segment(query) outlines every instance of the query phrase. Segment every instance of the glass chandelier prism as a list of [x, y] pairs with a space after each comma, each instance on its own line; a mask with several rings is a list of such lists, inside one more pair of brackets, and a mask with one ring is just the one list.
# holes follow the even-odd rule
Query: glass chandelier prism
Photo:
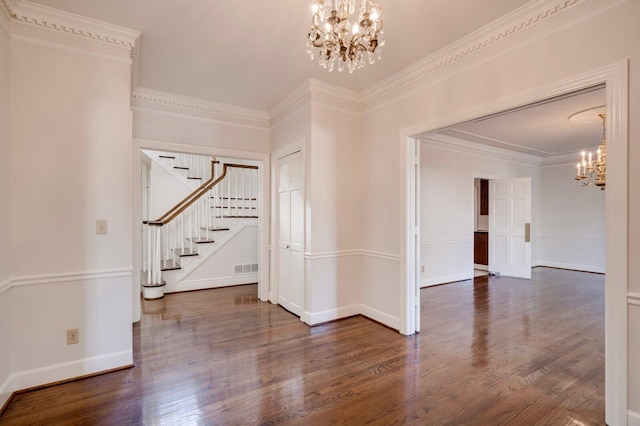
[[312, 60], [318, 55], [319, 65], [332, 72], [336, 67], [340, 73], [346, 68], [351, 73], [357, 69], [363, 68], [367, 62], [372, 64], [381, 59], [381, 49], [384, 45], [382, 16], [384, 10], [373, 0], [361, 0], [357, 20], [355, 14], [356, 0], [314, 0], [312, 7], [312, 23], [308, 34], [307, 50]]

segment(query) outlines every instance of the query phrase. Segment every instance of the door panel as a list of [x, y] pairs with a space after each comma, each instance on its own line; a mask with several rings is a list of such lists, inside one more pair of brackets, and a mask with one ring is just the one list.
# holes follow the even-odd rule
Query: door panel
[[304, 199], [302, 189], [302, 157], [300, 151], [279, 159], [278, 165], [279, 189], [279, 268], [278, 295], [278, 303], [291, 312], [300, 316], [304, 310]]
[[519, 179], [491, 180], [489, 186], [489, 270], [507, 276], [526, 278], [531, 279], [531, 243], [525, 241], [525, 225], [531, 222], [531, 178], [517, 178]]

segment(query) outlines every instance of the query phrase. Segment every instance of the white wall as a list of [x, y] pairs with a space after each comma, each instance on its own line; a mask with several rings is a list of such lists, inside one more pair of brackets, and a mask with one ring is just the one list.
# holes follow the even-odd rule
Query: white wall
[[216, 287], [252, 283], [257, 282], [257, 274], [247, 274], [235, 275], [233, 265], [240, 264], [253, 264], [258, 263], [258, 249], [257, 245], [258, 237], [258, 229], [256, 225], [247, 223], [243, 224], [239, 223], [234, 226], [243, 226], [242, 230], [232, 239], [224, 244], [208, 261], [195, 270], [186, 277], [185, 281], [189, 282], [198, 281], [210, 282], [212, 287]]
[[540, 255], [539, 264], [549, 266], [596, 272], [605, 272], [606, 250], [605, 205], [605, 192], [593, 186], [580, 187], [573, 178], [574, 174], [572, 164], [543, 167], [541, 171], [541, 210]]
[[[135, 107], [133, 115], [133, 133], [135, 138], [175, 143], [179, 146], [200, 146], [210, 148], [252, 152], [268, 153], [270, 149], [269, 142], [269, 130], [266, 126], [250, 125], [222, 121], [214, 119], [187, 115], [188, 111], [180, 113], [146, 109], [142, 107]], [[189, 149], [177, 149], [183, 152], [193, 152]]]
[[[9, 211], [12, 278], [10, 320], [11, 328], [12, 382], [15, 390], [132, 364], [131, 269], [131, 187], [130, 49], [15, 22], [12, 29], [10, 77], [11, 81], [11, 142], [10, 161], [11, 203]], [[67, 346], [66, 329], [80, 328], [80, 344]], [[95, 235], [95, 221], [99, 218], [108, 220], [108, 235]]]
[[149, 196], [149, 215], [151, 219], [159, 218], [190, 194], [192, 190], [176, 177], [166, 170], [155, 161], [151, 161], [149, 171], [150, 175]]
[[10, 201], [9, 170], [10, 154], [9, 131], [9, 101], [10, 49], [8, 29], [8, 19], [0, 9], [0, 155], [0, 279], [0, 340], [2, 347], [0, 351], [0, 408], [12, 392], [9, 386], [8, 379], [11, 373], [11, 347], [9, 335], [10, 329], [9, 300], [10, 296], [6, 286], [11, 275], [10, 266], [10, 245], [8, 236], [10, 228], [9, 217]]
[[363, 193], [362, 189], [360, 151], [361, 141], [359, 116], [318, 103], [313, 103], [311, 128], [310, 165], [307, 175], [310, 179], [309, 191], [305, 194], [312, 213], [311, 218], [307, 260], [306, 264], [310, 303], [305, 307], [312, 324], [348, 315], [353, 315], [354, 306], [360, 302], [361, 256], [353, 254], [361, 248], [361, 210]]
[[540, 175], [538, 166], [502, 159], [497, 156], [475, 153], [460, 147], [448, 146], [444, 143], [427, 141], [421, 144], [421, 263], [426, 270], [421, 275], [421, 285], [426, 286], [473, 278], [474, 216], [474, 177], [501, 179], [524, 177], [531, 177], [532, 187], [532, 252], [535, 252], [537, 230], [541, 227], [539, 212]]

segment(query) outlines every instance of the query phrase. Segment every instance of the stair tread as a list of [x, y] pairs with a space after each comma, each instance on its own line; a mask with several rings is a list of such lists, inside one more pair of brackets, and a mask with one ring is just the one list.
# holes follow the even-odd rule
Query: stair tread
[[185, 248], [186, 249], [178, 248], [174, 249], [173, 250], [173, 251], [177, 256], [182, 257], [197, 256], [199, 253], [193, 249]]
[[248, 210], [251, 209], [255, 210], [258, 208], [256, 207], [252, 207], [234, 206], [211, 206], [211, 208], [223, 208], [240, 209], [244, 209]]
[[181, 265], [177, 261], [173, 260], [164, 260], [162, 261], [161, 262], [161, 271], [164, 271], [177, 270], [181, 269]]
[[227, 227], [201, 227], [200, 229], [207, 231], [215, 232], [218, 231], [228, 231], [231, 229]]
[[216, 218], [223, 219], [227, 218], [231, 219], [244, 218], [259, 218], [259, 216], [242, 216], [230, 215], [227, 215], [223, 216], [212, 216], [212, 218]]
[[220, 197], [212, 196], [209, 198], [219, 198], [225, 200], [230, 200], [228, 199], [234, 200], [238, 200], [243, 201], [241, 200], [250, 201], [255, 201], [258, 199], [256, 198], [250, 198], [234, 197], [228, 198], [230, 197]]
[[192, 242], [193, 243], [197, 244], [214, 243], [215, 241], [210, 238], [202, 237], [194, 237], [190, 238], [187, 238], [187, 240]]

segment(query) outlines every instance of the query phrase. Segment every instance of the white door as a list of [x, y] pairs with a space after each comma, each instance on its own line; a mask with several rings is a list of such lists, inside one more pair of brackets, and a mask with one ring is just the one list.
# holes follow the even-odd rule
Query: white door
[[279, 159], [278, 168], [279, 208], [279, 266], [278, 303], [286, 309], [298, 316], [302, 315], [304, 298], [304, 265], [303, 247], [304, 225], [303, 172], [301, 151]]
[[531, 279], [531, 252], [530, 233], [531, 211], [531, 178], [518, 178], [517, 179], [491, 180], [489, 184], [489, 271], [507, 276]]

